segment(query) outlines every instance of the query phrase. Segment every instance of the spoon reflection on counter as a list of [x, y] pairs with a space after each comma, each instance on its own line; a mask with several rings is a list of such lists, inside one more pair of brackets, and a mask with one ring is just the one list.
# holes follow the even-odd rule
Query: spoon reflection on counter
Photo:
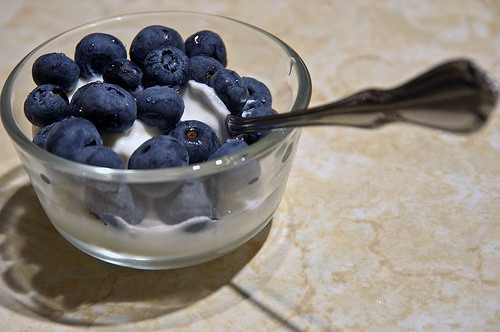
[[499, 85], [491, 75], [483, 70], [475, 63], [468, 59], [458, 59], [445, 62], [428, 70], [408, 81], [394, 88], [388, 89], [369, 89], [358, 92], [334, 102], [319, 106], [287, 113], [258, 117], [242, 117], [229, 114], [226, 119], [227, 128], [233, 138], [246, 133], [278, 128], [326, 125], [347, 126], [365, 128], [376, 128], [385, 124], [398, 121], [416, 124], [454, 132], [470, 132], [478, 129], [486, 122], [496, 103], [499, 91]]

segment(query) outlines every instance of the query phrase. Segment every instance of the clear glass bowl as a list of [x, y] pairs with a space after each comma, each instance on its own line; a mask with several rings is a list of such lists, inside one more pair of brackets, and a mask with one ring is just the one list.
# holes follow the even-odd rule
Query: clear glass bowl
[[[183, 267], [205, 262], [230, 252], [257, 234], [271, 219], [283, 195], [300, 134], [298, 129], [275, 130], [263, 139], [240, 152], [215, 160], [179, 168], [151, 170], [117, 170], [80, 164], [50, 154], [32, 143], [32, 126], [24, 117], [23, 105], [25, 98], [35, 86], [31, 76], [31, 65], [40, 55], [51, 52], [63, 52], [72, 58], [76, 44], [86, 35], [95, 32], [109, 33], [117, 37], [128, 47], [139, 30], [151, 24], [165, 25], [176, 30], [185, 38], [199, 30], [208, 29], [217, 32], [223, 39], [227, 47], [228, 67], [243, 76], [252, 76], [266, 83], [273, 95], [273, 107], [279, 112], [286, 112], [307, 107], [311, 96], [311, 81], [306, 67], [296, 52], [276, 37], [254, 26], [225, 17], [189, 12], [150, 12], [126, 15], [97, 21], [74, 28], [47, 41], [28, 54], [14, 69], [7, 80], [1, 95], [1, 115], [4, 126], [14, 144], [44, 211], [60, 234], [79, 249], [102, 260], [119, 265], [144, 269], [163, 269]], [[90, 200], [114, 207], [109, 215], [99, 219], [87, 209]], [[184, 215], [186, 221], [173, 225], [160, 221], [159, 215]], [[123, 220], [137, 216], [146, 215], [140, 224], [130, 225]], [[208, 205], [210, 212], [198, 216], [197, 211], [206, 211]]]

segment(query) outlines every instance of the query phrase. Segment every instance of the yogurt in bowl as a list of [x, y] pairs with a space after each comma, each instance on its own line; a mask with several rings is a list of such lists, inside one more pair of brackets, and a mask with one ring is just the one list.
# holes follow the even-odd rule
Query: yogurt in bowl
[[[287, 45], [272, 35], [253, 26], [224, 17], [188, 12], [155, 12], [133, 14], [98, 21], [69, 30], [41, 45], [23, 59], [9, 77], [2, 92], [2, 121], [17, 150], [41, 204], [56, 229], [71, 243], [85, 252], [105, 261], [120, 265], [144, 269], [164, 269], [188, 266], [207, 261], [228, 253], [254, 236], [269, 222], [283, 195], [300, 133], [298, 129], [275, 130], [262, 139], [245, 149], [223, 157], [181, 167], [148, 170], [114, 169], [87, 165], [64, 159], [45, 151], [32, 143], [32, 127], [22, 113], [25, 96], [36, 86], [31, 77], [31, 66], [40, 55], [51, 52], [73, 53], [75, 45], [85, 36], [94, 32], [104, 32], [114, 35], [126, 43], [130, 42], [139, 30], [151, 24], [166, 24], [185, 37], [204, 29], [216, 31], [226, 43], [228, 58], [227, 67], [247, 76], [254, 77], [266, 83], [273, 96], [273, 108], [280, 112], [286, 112], [307, 107], [311, 93], [311, 82], [306, 68], [299, 56]], [[213, 122], [221, 141], [226, 140], [224, 123], [225, 111], [210, 90], [191, 82], [182, 93], [186, 104], [185, 119], [203, 114], [209, 116], [202, 121]], [[115, 139], [113, 145], [125, 155], [129, 154], [132, 145], [151, 133], [140, 129], [140, 124], [129, 131], [133, 137]], [[113, 206], [115, 212], [108, 218], [88, 210], [89, 201], [97, 211], [101, 203]], [[137, 224], [125, 219], [140, 220]], [[131, 138], [134, 143], [122, 143]]]

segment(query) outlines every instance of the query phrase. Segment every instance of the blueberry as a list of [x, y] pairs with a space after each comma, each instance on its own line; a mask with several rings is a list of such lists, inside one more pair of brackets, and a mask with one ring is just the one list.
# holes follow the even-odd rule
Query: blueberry
[[88, 87], [81, 96], [80, 105], [80, 116], [89, 120], [100, 130], [104, 130], [115, 133], [123, 132], [132, 126], [136, 118], [137, 112], [137, 108], [135, 100], [129, 92], [122, 88], [116, 85], [108, 83], [103, 83], [99, 84], [93, 84]]
[[186, 121], [181, 121], [173, 130], [169, 132], [169, 135], [179, 140], [186, 148], [189, 155], [189, 163], [192, 164], [199, 163], [208, 160], [211, 155], [219, 148], [219, 140], [217, 135], [211, 127], [201, 121], [195, 120], [188, 120]]
[[[260, 172], [260, 168], [259, 163], [255, 160], [251, 160], [241, 159], [245, 156], [245, 152], [242, 152], [234, 156], [234, 160], [238, 160], [242, 164], [224, 171], [217, 174], [215, 178], [215, 182], [211, 187], [215, 188], [218, 193], [234, 193], [243, 190], [253, 190], [250, 186], [259, 180]], [[211, 157], [210, 159], [216, 159], [244, 150], [248, 145], [245, 141], [238, 139], [228, 139]]]
[[126, 58], [127, 56], [127, 52], [123, 43], [117, 38], [111, 35], [103, 33], [93, 33], [82, 38], [75, 48], [75, 61], [80, 68], [80, 76], [85, 79], [89, 79], [93, 77], [101, 75], [106, 64], [115, 59]]
[[263, 106], [272, 107], [272, 98], [271, 93], [267, 86], [262, 82], [254, 78], [250, 77], [242, 77], [242, 79], [245, 83], [248, 89], [249, 94], [246, 102], [243, 108], [243, 111], [256, 107]]
[[132, 154], [129, 159], [128, 164], [128, 169], [151, 169], [175, 167], [188, 165], [189, 161], [189, 155], [184, 145], [178, 140], [171, 136], [165, 135], [158, 135], [148, 140], [139, 146]]
[[214, 58], [220, 62], [225, 68], [227, 64], [226, 48], [222, 39], [218, 34], [212, 31], [208, 30], [202, 30], [188, 37], [185, 42], [185, 48], [186, 54], [190, 57], [201, 55], [210, 57]]
[[140, 68], [144, 68], [144, 60], [150, 52], [156, 49], [167, 46], [172, 46], [177, 48], [184, 52], [185, 48], [183, 39], [179, 33], [175, 30], [161, 25], [152, 25], [144, 28], [134, 37], [130, 46], [130, 59], [137, 64]]
[[213, 159], [220, 158], [227, 155], [231, 154], [244, 149], [244, 148], [248, 147], [248, 145], [244, 140], [236, 139], [229, 139], [221, 145], [210, 157], [209, 159]]
[[123, 227], [127, 224], [135, 225], [140, 223], [143, 219], [146, 213], [146, 204], [140, 196], [134, 193], [130, 187], [125, 184], [119, 184], [115, 190], [108, 190], [102, 191], [93, 186], [86, 187], [85, 199], [88, 210], [95, 215], [106, 224], [119, 228]]
[[129, 92], [133, 95], [137, 95], [141, 91], [142, 87], [142, 70], [133, 62], [127, 59], [115, 59], [110, 62], [104, 67], [103, 76], [103, 82], [115, 84], [123, 88]]
[[37, 126], [42, 127], [61, 120], [69, 116], [70, 108], [68, 98], [66, 94], [61, 87], [51, 84], [44, 84], [38, 86], [29, 93], [24, 103], [24, 112], [29, 122]]
[[[258, 161], [254, 159], [241, 162], [241, 158], [245, 156], [243, 152], [242, 155], [237, 155], [237, 159], [242, 163], [217, 174], [211, 187], [217, 192], [213, 194], [221, 200], [216, 202], [224, 205], [224, 202], [232, 206], [231, 202], [246, 202], [251, 201], [253, 196], [258, 195], [258, 191], [254, 185], [254, 184], [258, 182], [261, 174], [261, 168]], [[222, 207], [221, 206], [218, 210], [223, 211], [227, 209]], [[235, 206], [240, 204], [236, 203]]]
[[146, 197], [157, 198], [164, 197], [172, 192], [181, 186], [182, 186], [183, 182], [181, 179], [176, 181], [163, 182], [145, 183], [141, 183], [131, 185], [137, 192]]
[[46, 139], [48, 135], [55, 125], [59, 123], [60, 122], [54, 122], [39, 130], [37, 134], [33, 138], [32, 142], [43, 149], [45, 148], [45, 145]]
[[37, 58], [32, 67], [32, 76], [34, 81], [37, 85], [48, 84], [52, 84], [60, 86], [66, 92], [71, 91], [76, 85], [79, 79], [80, 73], [80, 68], [74, 61], [63, 53], [48, 53]]
[[202, 182], [194, 180], [184, 183], [180, 188], [163, 198], [155, 201], [155, 209], [160, 219], [166, 224], [173, 225], [193, 219], [201, 219], [201, 223], [192, 224], [186, 230], [190, 232], [195, 232], [200, 230], [206, 226], [208, 221], [213, 217], [213, 207]]
[[224, 67], [219, 61], [214, 58], [205, 56], [194, 56], [190, 58], [190, 70], [189, 79], [202, 83], [209, 85], [210, 79], [215, 72], [219, 70], [224, 69]]
[[126, 167], [124, 161], [120, 155], [110, 148], [102, 145], [91, 145], [83, 148], [80, 153], [76, 156], [75, 161], [86, 164], [101, 167], [105, 167], [117, 169], [125, 169]]
[[90, 82], [78, 88], [73, 94], [71, 98], [70, 105], [70, 116], [81, 117], [81, 102], [83, 94], [88, 88], [94, 85], [102, 84], [102, 82], [98, 81], [93, 81], [95, 82]]
[[248, 98], [249, 93], [245, 83], [235, 71], [228, 69], [223, 69], [215, 72], [210, 79], [210, 85], [214, 90], [218, 96], [232, 114], [239, 115]]
[[102, 145], [102, 139], [96, 127], [88, 120], [81, 118], [75, 118], [71, 117], [61, 121], [52, 128], [46, 137], [45, 148], [48, 151], [66, 159], [75, 160], [75, 159], [84, 147], [91, 145]]
[[177, 90], [183, 87], [189, 79], [189, 59], [183, 51], [173, 46], [167, 46], [153, 50], [149, 53], [144, 60], [143, 78], [143, 82], [146, 87], [158, 85], [166, 85]]
[[[264, 106], [256, 107], [243, 112], [242, 115], [244, 117], [254, 117], [267, 116], [277, 114], [275, 110], [270, 107]], [[270, 130], [261, 130], [263, 131], [258, 131], [246, 134], [242, 136], [245, 141], [249, 144], [251, 144], [259, 140], [270, 133]]]
[[136, 98], [137, 108], [137, 118], [143, 121], [150, 126], [158, 128], [162, 133], [167, 133], [178, 124], [184, 112], [184, 101], [177, 91], [167, 86], [155, 86], [144, 89]]

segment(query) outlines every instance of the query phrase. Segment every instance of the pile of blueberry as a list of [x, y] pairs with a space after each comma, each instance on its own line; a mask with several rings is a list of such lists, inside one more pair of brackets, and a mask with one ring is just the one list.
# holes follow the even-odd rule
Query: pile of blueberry
[[[210, 85], [232, 114], [250, 117], [276, 113], [271, 107], [272, 99], [269, 89], [262, 82], [250, 77], [241, 77], [234, 71], [226, 68], [227, 64], [226, 48], [218, 33], [208, 30], [199, 31], [184, 40], [176, 30], [160, 25], [151, 25], [141, 30], [131, 42], [128, 57], [126, 47], [117, 37], [104, 33], [93, 33], [86, 36], [75, 46], [74, 60], [62, 53], [51, 53], [40, 56], [33, 64], [32, 75], [37, 86], [26, 98], [23, 111], [30, 122], [41, 129], [33, 139], [34, 143], [50, 152], [67, 159], [92, 165], [115, 168], [144, 169], [172, 167], [198, 163], [238, 151], [253, 143], [269, 132], [263, 131], [228, 140], [222, 146], [214, 130], [204, 123], [196, 120], [180, 121], [184, 111], [184, 102], [179, 92], [190, 80]], [[162, 132], [142, 144], [130, 157], [127, 164], [114, 150], [104, 145], [101, 136], [103, 132], [120, 133], [129, 130], [137, 118]], [[76, 90], [80, 78], [88, 82]]]

